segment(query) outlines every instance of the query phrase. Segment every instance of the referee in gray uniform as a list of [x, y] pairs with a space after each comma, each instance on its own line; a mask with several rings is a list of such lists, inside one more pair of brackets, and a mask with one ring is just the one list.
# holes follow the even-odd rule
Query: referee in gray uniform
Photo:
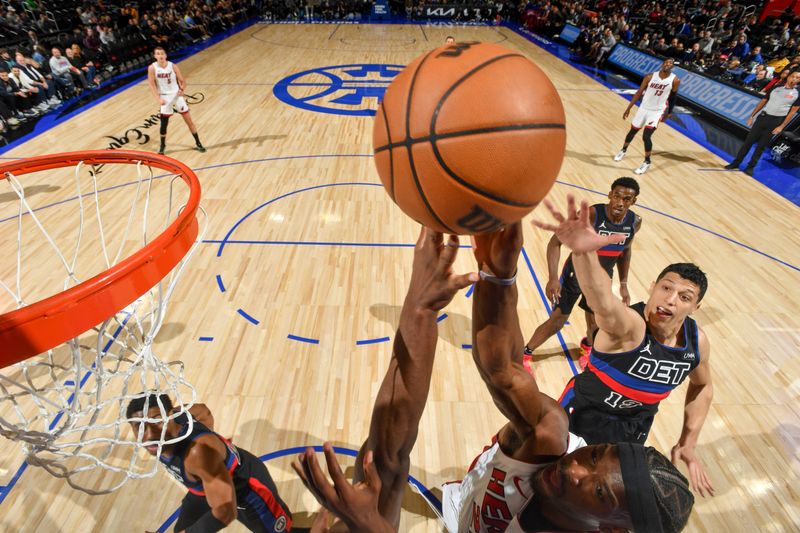
[[787, 77], [784, 85], [773, 88], [756, 106], [747, 123], [752, 126], [734, 160], [724, 168], [729, 169], [737, 169], [754, 143], [756, 147], [751, 158], [744, 171], [747, 174], [752, 176], [754, 167], [773, 136], [780, 134], [783, 129], [794, 117], [800, 107], [798, 87], [800, 83], [800, 71], [795, 71]]

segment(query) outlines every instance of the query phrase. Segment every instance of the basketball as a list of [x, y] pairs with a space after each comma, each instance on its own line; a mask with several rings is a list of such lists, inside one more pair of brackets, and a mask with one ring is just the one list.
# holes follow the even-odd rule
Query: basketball
[[390, 84], [377, 111], [373, 132], [375, 163], [383, 185], [394, 202], [411, 218], [437, 231], [459, 234], [476, 234], [489, 232], [520, 219], [533, 210], [550, 189], [558, 174], [565, 152], [566, 135], [564, 110], [557, 91], [545, 73], [521, 53], [495, 44], [468, 42], [445, 45], [416, 58]]

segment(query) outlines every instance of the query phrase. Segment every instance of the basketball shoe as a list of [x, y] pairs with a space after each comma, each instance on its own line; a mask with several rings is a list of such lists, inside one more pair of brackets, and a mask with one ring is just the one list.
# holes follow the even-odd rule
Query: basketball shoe
[[626, 150], [620, 150], [614, 157], [614, 161], [619, 162], [617, 161], [621, 161], [624, 158], [626, 154]]
[[651, 164], [650, 162], [646, 161], [644, 161], [638, 168], [634, 170], [634, 173], [638, 175], [644, 174], [649, 168]]

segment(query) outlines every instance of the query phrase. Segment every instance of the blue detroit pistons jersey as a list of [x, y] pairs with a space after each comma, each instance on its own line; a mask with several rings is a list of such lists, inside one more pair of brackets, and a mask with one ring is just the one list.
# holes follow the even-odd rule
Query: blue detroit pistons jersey
[[[594, 230], [601, 235], [624, 235], [625, 239], [617, 244], [610, 244], [598, 250], [597, 253], [600, 264], [610, 277], [613, 277], [613, 269], [619, 260], [622, 253], [632, 242], [636, 231], [635, 227], [638, 217], [633, 211], [629, 210], [623, 220], [618, 224], [614, 223], [606, 214], [606, 204], [595, 204], [591, 206], [595, 213]], [[562, 277], [567, 277], [573, 270], [571, 253], [564, 265]]]
[[[186, 474], [184, 462], [184, 457], [190, 444], [199, 437], [208, 434], [216, 436], [225, 444], [226, 450], [225, 464], [232, 477], [236, 480], [236, 472], [241, 463], [239, 452], [232, 443], [214, 432], [194, 419], [192, 430], [186, 437], [174, 446], [172, 456], [168, 458], [160, 455], [159, 459], [170, 474], [187, 488], [191, 493], [201, 496], [205, 495], [201, 481], [192, 481]], [[185, 434], [188, 424], [188, 415], [184, 414], [176, 418], [176, 422], [181, 425], [180, 433]]]
[[[573, 391], [566, 390], [561, 405], [566, 405], [573, 394], [579, 402], [612, 414], [628, 416], [646, 412], [657, 413], [659, 403], [681, 384], [700, 363], [700, 355], [698, 345], [698, 328], [694, 319], [687, 317], [683, 325], [683, 346], [674, 348], [659, 343], [648, 330], [639, 346], [633, 350], [622, 353], [603, 353], [593, 349], [586, 370], [574, 378]], [[641, 302], [630, 307], [644, 317], [645, 304]]]

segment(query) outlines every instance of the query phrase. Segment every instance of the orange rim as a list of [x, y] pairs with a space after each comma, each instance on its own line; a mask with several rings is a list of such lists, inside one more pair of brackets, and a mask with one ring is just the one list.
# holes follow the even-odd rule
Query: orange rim
[[133, 302], [164, 278], [190, 250], [198, 235], [199, 225], [196, 216], [201, 194], [200, 184], [194, 172], [181, 162], [168, 157], [140, 151], [116, 151], [94, 150], [38, 156], [0, 164], [0, 179], [7, 179], [8, 173], [18, 176], [50, 169], [74, 166], [81, 162], [87, 165], [143, 163], [181, 177], [191, 190], [185, 207], [162, 233], [140, 250], [103, 272], [67, 290], [19, 309], [0, 315], [0, 367], [8, 366], [53, 348], [93, 328]]

